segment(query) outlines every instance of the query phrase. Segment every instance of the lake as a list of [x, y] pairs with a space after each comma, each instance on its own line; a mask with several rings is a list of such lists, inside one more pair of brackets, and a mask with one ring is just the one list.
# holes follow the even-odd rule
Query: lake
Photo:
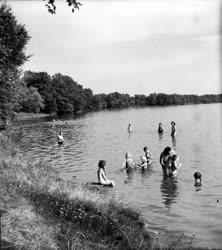
[[[54, 123], [52, 117], [48, 117], [16, 122], [13, 128], [14, 137], [21, 145], [25, 152], [29, 153], [33, 159], [44, 159], [52, 163], [54, 167], [60, 170], [62, 176], [67, 179], [84, 183], [97, 180], [96, 174], [98, 161], [104, 159], [107, 163], [106, 171], [109, 178], [114, 180], [116, 185], [112, 190], [119, 198], [139, 210], [148, 220], [151, 227], [161, 233], [184, 233], [190, 235], [196, 234], [197, 246], [222, 248], [222, 132], [221, 124], [222, 104], [206, 104], [204, 105], [195, 105], [160, 107], [132, 108], [121, 110], [93, 112], [76, 117], [72, 116], [62, 116]], [[160, 154], [166, 146], [173, 147], [179, 155], [182, 165], [176, 178], [164, 178], [159, 161]], [[131, 152], [135, 162], [140, 162], [140, 157], [143, 153], [143, 146], [148, 146], [153, 155], [153, 162], [149, 169], [143, 173], [139, 170], [127, 175], [125, 171], [120, 171], [126, 152]], [[202, 173], [202, 187], [198, 188], [194, 187], [193, 173], [198, 170]], [[178, 133], [174, 141], [170, 135], [171, 121], [175, 121]], [[64, 132], [65, 143], [62, 147], [57, 144], [57, 135], [60, 129]], [[165, 132], [161, 138], [157, 132], [159, 122], [163, 123]], [[128, 123], [132, 123], [132, 132], [128, 134], [127, 129]]]

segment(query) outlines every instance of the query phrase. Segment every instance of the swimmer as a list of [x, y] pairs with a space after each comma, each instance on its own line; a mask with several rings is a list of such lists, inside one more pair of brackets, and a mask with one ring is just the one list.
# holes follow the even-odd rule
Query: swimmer
[[159, 122], [158, 133], [162, 134], [164, 132], [162, 123], [160, 123]]
[[171, 135], [172, 137], [176, 136], [177, 132], [176, 131], [176, 124], [173, 120], [171, 123]]
[[100, 160], [98, 164], [97, 177], [98, 175], [98, 181], [101, 185], [108, 186], [115, 186], [115, 185], [114, 181], [108, 179], [106, 175], [105, 169], [106, 161], [102, 160]]
[[60, 131], [58, 137], [57, 138], [59, 146], [60, 144], [61, 146], [64, 142], [63, 133], [64, 132]]
[[148, 166], [147, 159], [145, 156], [141, 156], [141, 163], [137, 165], [140, 167], [142, 167], [142, 171], [143, 170], [147, 169]]
[[194, 186], [201, 186], [202, 185], [201, 182], [201, 173], [197, 171], [197, 172], [194, 173], [194, 176], [195, 182]]
[[128, 132], [131, 132], [132, 131], [132, 127], [131, 123], [129, 123], [128, 128]]
[[147, 163], [148, 165], [152, 163], [151, 157], [152, 158], [153, 157], [151, 152], [149, 151], [148, 147], [145, 146], [143, 149], [145, 153], [145, 156], [147, 160]]
[[127, 152], [125, 155], [126, 160], [124, 162], [122, 166], [122, 169], [132, 169], [136, 167], [136, 165], [133, 161], [131, 153]]

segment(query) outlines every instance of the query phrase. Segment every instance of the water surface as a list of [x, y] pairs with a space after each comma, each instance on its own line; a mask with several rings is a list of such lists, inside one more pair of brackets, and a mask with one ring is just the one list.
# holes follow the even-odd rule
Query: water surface
[[[190, 235], [195, 234], [199, 246], [222, 248], [222, 158], [221, 153], [222, 147], [221, 116], [222, 104], [208, 104], [206, 105], [189, 105], [185, 106], [134, 108], [122, 110], [94, 112], [75, 118], [71, 116], [67, 117], [61, 117], [59, 121], [53, 123], [52, 118], [40, 118], [33, 120], [17, 122], [13, 130], [16, 138], [27, 152], [35, 159], [43, 158], [52, 163], [55, 168], [59, 169], [64, 178], [84, 183], [97, 180], [96, 174], [98, 161], [104, 158], [107, 162], [107, 176], [115, 181], [116, 186], [113, 190], [117, 195], [142, 212], [149, 222], [152, 228], [165, 232], [185, 233]], [[179, 153], [182, 165], [176, 178], [164, 178], [159, 163], [159, 156], [165, 146], [171, 146]], [[127, 175], [125, 171], [121, 172], [120, 169], [126, 152], [131, 152], [135, 162], [140, 162], [139, 158], [143, 153], [143, 146], [148, 146], [154, 156], [153, 164], [146, 172], [136, 171]], [[194, 188], [193, 173], [198, 170], [202, 173], [202, 188]], [[178, 133], [174, 141], [170, 135], [170, 123], [173, 119], [177, 124]], [[60, 128], [64, 131], [65, 144], [58, 147], [56, 138]], [[161, 138], [158, 134], [157, 129], [159, 121], [163, 123], [165, 132]], [[127, 132], [128, 123], [132, 123], [132, 133]]]

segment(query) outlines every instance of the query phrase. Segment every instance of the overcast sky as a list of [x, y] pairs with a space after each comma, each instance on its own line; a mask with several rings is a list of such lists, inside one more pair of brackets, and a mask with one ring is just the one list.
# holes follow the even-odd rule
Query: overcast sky
[[24, 24], [32, 38], [27, 47], [27, 53], [33, 55], [29, 62], [24, 65], [24, 70], [45, 71], [52, 75], [58, 72], [69, 75], [80, 84], [92, 89], [94, 93], [111, 92], [115, 91], [132, 94], [148, 94], [152, 92], [178, 93], [187, 94], [221, 93], [219, 55], [219, 20], [220, 0], [214, 0], [102, 0], [93, 0], [83, 1], [83, 6], [72, 15], [71, 9], [65, 6], [64, 1], [57, 1], [57, 15], [50, 15], [44, 6], [44, 2], [40, 0], [36, 1], [20, 1], [8, 0], [19, 22]]

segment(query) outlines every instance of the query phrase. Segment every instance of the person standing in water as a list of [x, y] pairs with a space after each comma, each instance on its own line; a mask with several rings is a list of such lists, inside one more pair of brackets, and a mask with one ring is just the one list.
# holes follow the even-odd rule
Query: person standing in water
[[146, 170], [148, 167], [147, 158], [144, 156], [139, 157], [141, 158], [141, 163], [137, 165], [140, 167], [142, 167], [142, 170]]
[[57, 138], [59, 146], [60, 144], [61, 146], [64, 142], [63, 132], [61, 131], [60, 130], [58, 137]]
[[170, 167], [170, 162], [168, 158], [171, 156], [171, 149], [170, 147], [166, 147], [162, 153], [160, 154], [160, 158], [159, 160], [160, 164], [162, 167], [163, 173], [166, 175], [167, 174]]
[[152, 155], [148, 148], [148, 147], [145, 146], [143, 149], [145, 153], [145, 156], [147, 160], [147, 165], [148, 165], [152, 163], [151, 157], [152, 159]]
[[158, 132], [160, 134], [162, 134], [164, 132], [162, 123], [159, 123]]
[[172, 137], [176, 136], [176, 124], [173, 120], [171, 123], [171, 135]]
[[97, 177], [98, 175], [98, 181], [101, 185], [108, 186], [115, 186], [115, 184], [113, 180], [109, 180], [106, 175], [105, 169], [106, 161], [104, 160], [100, 160], [98, 164]]
[[122, 169], [128, 169], [126, 170], [132, 169], [136, 167], [136, 165], [133, 161], [131, 153], [127, 152], [125, 155], [125, 159], [126, 159], [123, 164], [122, 167]]
[[170, 161], [169, 166], [169, 171], [168, 175], [171, 176], [176, 176], [177, 174], [178, 169], [183, 165], [180, 163], [179, 162], [179, 157], [173, 150], [173, 153], [171, 149], [172, 156], [168, 157], [168, 161]]
[[176, 124], [173, 120], [171, 123], [171, 135], [172, 137], [176, 136], [176, 132], [177, 134], [176, 129]]
[[128, 128], [128, 132], [131, 132], [132, 131], [132, 127], [131, 123], [129, 123]]

